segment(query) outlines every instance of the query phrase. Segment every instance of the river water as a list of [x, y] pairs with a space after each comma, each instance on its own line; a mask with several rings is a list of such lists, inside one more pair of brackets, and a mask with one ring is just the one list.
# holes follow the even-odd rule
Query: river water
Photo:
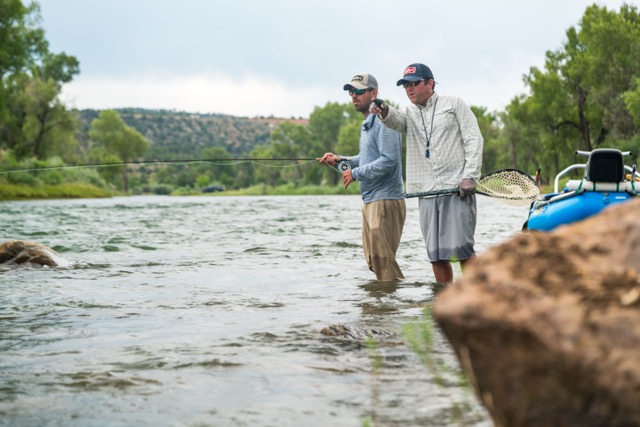
[[[409, 199], [407, 221], [398, 256], [407, 280], [395, 285], [379, 285], [364, 264], [360, 236], [360, 199], [358, 195], [335, 196], [209, 197], [148, 196], [82, 200], [0, 202], [0, 243], [12, 239], [35, 241], [56, 249], [71, 265], [63, 268], [5, 268], [0, 271], [0, 426], [333, 426], [492, 426], [487, 416], [461, 377], [453, 351], [425, 313], [436, 297], [431, 269], [427, 262], [417, 217], [417, 199]], [[479, 253], [519, 232], [528, 209], [508, 206], [478, 195], [477, 248]], [[429, 363], [411, 348], [405, 328], [422, 324], [434, 333]], [[377, 331], [376, 339], [329, 337], [319, 331], [331, 325], [343, 325], [356, 331]]]

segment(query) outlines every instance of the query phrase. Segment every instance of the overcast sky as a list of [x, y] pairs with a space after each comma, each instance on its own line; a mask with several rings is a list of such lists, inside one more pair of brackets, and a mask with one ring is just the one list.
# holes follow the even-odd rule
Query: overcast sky
[[52, 52], [74, 55], [80, 61], [80, 74], [63, 89], [63, 100], [71, 107], [97, 109], [135, 107], [244, 116], [308, 117], [315, 107], [349, 100], [342, 88], [358, 72], [369, 72], [379, 80], [381, 96], [403, 105], [409, 104], [403, 89], [395, 85], [407, 65], [416, 61], [426, 64], [433, 70], [439, 94], [461, 96], [468, 104], [487, 107], [491, 111], [502, 110], [514, 96], [526, 91], [521, 77], [533, 66], [543, 67], [546, 51], [559, 49], [566, 40], [566, 29], [577, 25], [586, 8], [593, 3], [618, 11], [623, 3], [639, 6], [640, 0], [444, 0], [438, 1], [426, 0], [179, 0], [36, 0], [41, 7], [42, 23]]

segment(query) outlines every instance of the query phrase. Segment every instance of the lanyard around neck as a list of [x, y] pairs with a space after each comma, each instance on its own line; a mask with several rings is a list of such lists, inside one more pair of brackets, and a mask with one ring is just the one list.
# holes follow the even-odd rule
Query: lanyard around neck
[[433, 105], [431, 122], [430, 125], [430, 132], [427, 132], [426, 126], [424, 120], [422, 113], [420, 113], [427, 142], [426, 146], [425, 155], [426, 158], [430, 158], [430, 133], [432, 137], [433, 129], [433, 127], [435, 112], [438, 99], [436, 98]]

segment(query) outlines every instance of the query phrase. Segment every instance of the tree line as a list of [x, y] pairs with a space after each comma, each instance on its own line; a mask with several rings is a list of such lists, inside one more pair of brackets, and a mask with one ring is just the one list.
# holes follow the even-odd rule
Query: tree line
[[[134, 110], [79, 111], [67, 108], [59, 99], [62, 87], [80, 73], [80, 63], [71, 55], [51, 52], [41, 26], [37, 2], [25, 5], [19, 0], [0, 0], [0, 183], [32, 186], [78, 181], [124, 193], [194, 191], [213, 184], [229, 189], [247, 188], [256, 185], [339, 186], [339, 174], [327, 167], [298, 165], [294, 162], [238, 163], [233, 162], [103, 167], [88, 170], [72, 169], [45, 169], [41, 172], [1, 173], [16, 168], [45, 168], [68, 165], [118, 163], [186, 157], [205, 159], [259, 158], [316, 158], [328, 151], [344, 154], [357, 154], [361, 117], [349, 102], [314, 107], [306, 125], [286, 121], [273, 128], [247, 119], [221, 115], [215, 118], [179, 113]], [[562, 47], [546, 52], [544, 67], [532, 67], [523, 77], [528, 93], [516, 94], [504, 111], [493, 112], [479, 106], [472, 106], [485, 140], [483, 172], [510, 167], [534, 173], [539, 168], [547, 182], [569, 164], [583, 161], [576, 158], [575, 151], [607, 147], [632, 151], [634, 164], [640, 152], [640, 17], [636, 6], [624, 5], [615, 11], [595, 4], [586, 8], [578, 24], [567, 29]]]

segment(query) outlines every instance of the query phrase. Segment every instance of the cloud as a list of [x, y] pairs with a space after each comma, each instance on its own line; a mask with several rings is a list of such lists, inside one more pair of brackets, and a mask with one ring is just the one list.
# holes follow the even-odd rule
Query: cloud
[[[40, 0], [45, 30], [53, 52], [63, 51], [79, 58], [81, 74], [64, 88], [64, 98], [74, 107], [95, 109], [134, 107], [249, 116], [308, 117], [315, 107], [322, 107], [328, 102], [349, 102], [341, 88], [355, 72], [371, 72], [381, 84], [381, 96], [401, 105], [407, 105], [406, 95], [395, 84], [405, 66], [414, 62], [423, 62], [434, 70], [440, 94], [461, 96], [468, 104], [485, 107], [491, 111], [503, 109], [513, 98], [526, 91], [522, 79], [531, 66], [543, 67], [546, 51], [561, 48], [568, 28], [577, 25], [585, 10], [594, 0], [540, 0], [534, 3], [509, 0], [456, 0], [434, 3], [421, 0], [406, 0], [401, 9], [381, 0], [317, 1], [276, 0], [267, 2], [207, 0], [150, 0], [95, 2], [83, 0]], [[628, 0], [596, 0], [597, 4], [616, 9]], [[372, 14], [362, 14], [364, 8]]]
[[79, 78], [63, 88], [62, 101], [75, 108], [82, 109], [90, 108], [95, 109], [136, 108], [165, 109], [170, 105], [172, 110], [199, 113], [217, 113], [249, 117], [262, 116], [291, 117], [308, 116], [321, 99], [325, 104], [327, 97], [326, 90], [316, 87], [293, 88], [281, 82], [272, 81], [250, 76], [238, 81], [222, 76], [203, 76], [194, 75], [183, 77], [145, 77], [141, 76], [114, 79], [102, 78]]

